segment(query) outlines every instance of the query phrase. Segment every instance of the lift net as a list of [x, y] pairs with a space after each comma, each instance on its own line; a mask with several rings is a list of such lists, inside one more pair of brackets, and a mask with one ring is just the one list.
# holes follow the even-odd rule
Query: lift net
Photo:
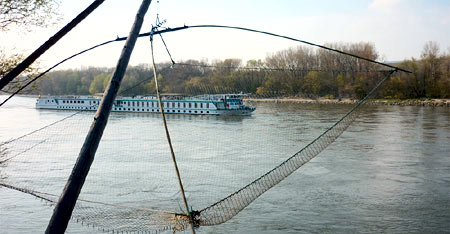
[[[227, 129], [227, 125], [241, 124], [246, 118], [197, 117], [182, 115], [168, 115], [168, 123], [173, 135], [174, 147], [179, 158], [180, 169], [188, 198], [193, 209], [192, 213], [195, 226], [208, 226], [220, 224], [232, 218], [258, 197], [316, 156], [341, 135], [358, 115], [360, 107], [366, 100], [393, 72], [389, 72], [371, 92], [346, 114], [342, 112], [343, 117], [300, 150], [284, 161], [278, 162], [285, 154], [295, 148], [298, 144], [286, 145], [287, 135], [281, 135], [274, 141], [260, 136], [277, 133], [264, 132], [271, 119], [254, 129], [244, 129], [236, 133], [233, 128]], [[183, 230], [188, 227], [189, 221], [185, 214], [175, 176], [172, 167], [159, 116], [140, 113], [117, 114], [112, 113], [89, 175], [73, 213], [73, 221], [104, 231], [144, 233], [153, 233], [166, 230], [170, 231]], [[32, 195], [41, 199], [51, 206], [55, 204], [72, 169], [85, 135], [93, 118], [93, 112], [79, 112], [72, 114], [62, 110], [57, 116], [69, 116], [59, 121], [54, 122], [39, 130], [15, 139], [6, 141], [0, 145], [0, 186], [12, 189]], [[236, 180], [231, 170], [248, 170], [246, 179]], [[265, 161], [265, 165], [253, 165], [248, 160], [255, 160], [251, 155]], [[44, 116], [54, 116], [53, 110], [39, 112]], [[333, 122], [333, 117], [326, 116], [329, 123]], [[234, 136], [238, 140], [232, 141], [228, 135]], [[255, 140], [261, 149], [254, 148]], [[236, 163], [227, 168], [224, 164]], [[279, 164], [272, 170], [268, 167]], [[222, 199], [223, 194], [232, 194]], [[248, 139], [258, 135], [259, 139]], [[211, 136], [210, 130], [216, 134]], [[215, 126], [221, 126], [218, 130]]]
[[[183, 231], [192, 223], [195, 227], [221, 224], [232, 218], [265, 192], [282, 181], [296, 170], [319, 154], [340, 136], [358, 116], [360, 107], [392, 74], [392, 69], [371, 91], [348, 112], [330, 113], [320, 116], [294, 116], [299, 113], [287, 114], [287, 119], [276, 118], [277, 112], [257, 113], [263, 118], [249, 118], [218, 116], [167, 115], [175, 152], [189, 203], [193, 220], [189, 220], [182, 202], [163, 128], [159, 114], [139, 113], [112, 113], [110, 117], [88, 176], [72, 215], [74, 221], [101, 231], [124, 233], [152, 233], [164, 231]], [[0, 153], [0, 189], [6, 188], [29, 194], [42, 200], [51, 206], [55, 205], [73, 168], [85, 137], [92, 122], [94, 113], [47, 110], [42, 110], [33, 118], [46, 120], [47, 125], [37, 130], [13, 139], [6, 139], [8, 127], [1, 136]], [[189, 95], [209, 93], [214, 94], [248, 92], [245, 88], [245, 79], [258, 79], [258, 73], [279, 72], [284, 69], [252, 69], [251, 75], [236, 75], [243, 81], [232, 89], [221, 89], [213, 82], [220, 83], [224, 80], [212, 78], [209, 85], [192, 81], [186, 90]], [[309, 128], [298, 126], [301, 118], [308, 120], [325, 120], [326, 127], [321, 123], [308, 123]], [[307, 70], [298, 71], [287, 68], [292, 74], [288, 77], [293, 79], [306, 74]], [[281, 126], [280, 132], [270, 132], [265, 126], [275, 123]], [[210, 68], [200, 66], [196, 75], [200, 76]], [[17, 110], [21, 113], [35, 115], [36, 111]], [[168, 69], [167, 75], [177, 76], [176, 70]], [[138, 82], [136, 86], [151, 85], [151, 82]], [[179, 64], [180, 69], [189, 68], [189, 64]], [[354, 65], [361, 67], [365, 63], [355, 61]], [[225, 70], [240, 70], [232, 67], [221, 67]], [[317, 72], [331, 72], [326, 68]], [[6, 106], [2, 114], [9, 113]], [[305, 135], [311, 128], [315, 131]], [[343, 71], [330, 71], [336, 74]], [[234, 174], [243, 171], [238, 177]], [[17, 116], [10, 116], [12, 121]]]
[[[166, 230], [183, 229], [179, 226], [184, 217], [177, 215], [172, 211], [178, 211], [178, 195], [175, 181], [171, 182], [171, 171], [155, 165], [157, 160], [163, 160], [164, 156], [153, 158], [153, 162], [132, 151], [136, 144], [143, 144], [147, 141], [153, 142], [157, 145], [163, 145], [156, 139], [139, 140], [138, 136], [143, 136], [151, 134], [137, 128], [131, 128], [132, 133], [126, 136], [118, 137], [112, 136], [121, 136], [114, 130], [105, 132], [105, 137], [98, 152], [96, 159], [98, 163], [93, 166], [89, 177], [73, 211], [72, 221], [91, 227], [101, 231], [116, 232], [124, 231], [138, 233], [153, 233]], [[11, 139], [0, 144], [0, 189], [7, 188], [28, 194], [40, 199], [50, 206], [55, 205], [73, 167], [92, 118], [95, 112], [78, 112], [71, 114], [63, 111], [56, 114], [60, 116], [67, 116], [40, 129], [15, 139]], [[113, 115], [110, 120], [111, 124], [117, 126], [118, 122]], [[131, 114], [128, 118], [135, 120], [143, 117]], [[151, 144], [143, 149], [148, 151], [155, 150]], [[136, 204], [136, 197], [148, 198]], [[133, 157], [133, 162], [126, 160], [120, 161], [124, 157]], [[51, 112], [41, 111], [41, 115], [45, 115]], [[111, 156], [112, 149], [116, 155]], [[161, 178], [156, 177], [159, 172]]]
[[385, 78], [381, 80], [375, 88], [364, 98], [360, 101], [345, 115], [331, 127], [305, 147], [282, 163], [278, 166], [268, 172], [241, 189], [212, 205], [201, 210], [198, 215], [199, 223], [206, 226], [220, 224], [225, 222], [234, 216], [265, 192], [280, 182], [291, 174], [296, 170], [316, 156], [337, 139], [348, 127], [358, 115], [357, 108], [374, 92], [375, 92], [384, 81], [389, 78], [392, 73], [391, 71]]

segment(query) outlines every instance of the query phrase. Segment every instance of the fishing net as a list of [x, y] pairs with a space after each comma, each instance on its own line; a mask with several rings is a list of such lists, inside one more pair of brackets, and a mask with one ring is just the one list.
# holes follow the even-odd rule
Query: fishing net
[[[176, 70], [196, 67], [199, 74], [213, 72], [211, 80], [197, 79], [180, 88], [187, 95], [254, 92], [257, 84], [272, 82], [272, 87], [285, 85], [287, 88], [279, 92], [270, 89], [270, 84], [256, 91], [258, 99], [278, 97], [297, 90], [288, 90], [300, 86], [297, 80], [309, 76], [310, 88], [314, 90], [319, 74], [330, 73], [333, 78], [350, 68], [352, 79], [360, 72], [370, 72], [373, 87], [355, 106], [348, 111], [323, 110], [324, 116], [309, 115], [308, 108], [318, 108], [310, 106], [299, 112], [296, 106], [285, 108], [283, 117], [278, 115], [277, 105], [263, 104], [266, 108], [257, 109], [254, 116], [217, 116], [167, 115], [167, 121], [189, 206], [189, 214], [183, 207], [183, 201], [171, 160], [170, 153], [160, 115], [144, 113], [111, 113], [93, 163], [72, 215], [72, 220], [104, 232], [149, 233], [183, 231], [192, 224], [196, 227], [217, 225], [228, 221], [268, 190], [279, 183], [303, 165], [315, 157], [337, 139], [357, 117], [360, 107], [394, 71], [375, 71], [369, 60], [358, 56], [346, 60], [340, 55], [321, 61], [325, 64], [308, 64], [303, 61], [288, 62], [282, 66], [241, 68], [230, 65], [209, 67], [203, 64], [180, 63], [163, 69], [165, 76], [177, 76]], [[0, 153], [0, 186], [35, 196], [51, 206], [55, 205], [73, 169], [86, 135], [94, 119], [94, 112], [78, 112], [49, 110], [17, 109], [7, 107], [0, 110], [4, 114], [28, 116], [31, 122], [48, 123], [32, 132], [23, 131], [11, 140], [7, 134], [1, 136]], [[228, 86], [221, 86], [220, 74], [228, 74]], [[151, 81], [146, 83], [138, 82], [132, 88], [141, 85], [152, 85]], [[249, 95], [247, 99], [247, 104], [254, 96]], [[16, 126], [4, 129], [17, 130]], [[294, 41], [303, 42], [292, 38], [283, 37]], [[280, 77], [287, 77], [282, 84]], [[195, 27], [212, 27], [207, 25]], [[36, 129], [32, 126], [26, 129]], [[278, 35], [262, 32], [274, 36]]]
[[[276, 116], [276, 108], [259, 113], [263, 118], [177, 115], [167, 115], [168, 123], [188, 199], [191, 206], [195, 225], [202, 226], [216, 225], [225, 222], [237, 214], [253, 201], [321, 152], [339, 136], [356, 119], [358, 107], [366, 100], [364, 99], [347, 113], [329, 113], [325, 117], [309, 116], [306, 109], [303, 118], [314, 130], [307, 133], [290, 128], [291, 124], [288, 117], [285, 129]], [[189, 221], [182, 207], [182, 202], [159, 115], [140, 113], [112, 113], [88, 177], [73, 213], [73, 220], [102, 231], [146, 233], [165, 231], [181, 231], [188, 227]], [[93, 119], [93, 112], [78, 112], [58, 111], [57, 116], [66, 117], [39, 130], [15, 139], [6, 140], [1, 145], [1, 159], [0, 184], [5, 187], [21, 191], [39, 198], [51, 205], [55, 204], [73, 167], [85, 136]], [[281, 126], [279, 132], [268, 132], [266, 126], [275, 123]], [[292, 112], [292, 122], [299, 121], [298, 112]], [[41, 118], [55, 111], [46, 110], [39, 113]], [[368, 96], [391, 74], [390, 72], [379, 83]], [[245, 171], [244, 175], [236, 176], [236, 171]], [[327, 129], [320, 120], [330, 123]], [[305, 146], [298, 150], [299, 144]]]

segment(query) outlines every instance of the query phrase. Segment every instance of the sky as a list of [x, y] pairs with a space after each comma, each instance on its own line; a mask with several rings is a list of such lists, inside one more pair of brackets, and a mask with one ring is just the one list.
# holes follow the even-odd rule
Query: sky
[[[185, 25], [213, 24], [245, 27], [279, 34], [319, 44], [339, 42], [350, 43], [369, 42], [376, 46], [381, 61], [399, 61], [412, 58], [419, 58], [424, 44], [428, 41], [437, 42], [441, 52], [450, 53], [450, 0], [278, 0], [231, 0], [223, 1], [201, 0], [153, 0], [144, 22], [141, 32], [148, 32], [155, 23], [157, 13], [161, 20], [166, 20], [165, 27], [177, 27]], [[245, 61], [252, 59], [262, 59], [278, 51], [302, 44], [282, 39], [248, 32], [225, 29], [189, 29], [182, 31], [164, 34], [163, 37], [173, 58], [177, 62], [189, 59], [209, 61], [230, 58], [238, 58]], [[106, 0], [101, 6], [39, 59], [39, 67], [47, 68], [67, 57], [84, 49], [105, 41], [128, 35], [141, 0]], [[60, 11], [63, 18], [57, 25], [46, 28], [34, 28], [29, 32], [20, 28], [14, 28], [7, 32], [0, 32], [0, 47], [9, 53], [16, 52], [29, 54], [90, 4], [94, 0], [61, 0]], [[115, 67], [124, 42], [117, 42], [84, 54], [61, 65], [59, 69], [76, 69], [94, 66], [101, 67]], [[151, 63], [149, 38], [140, 38], [137, 43], [130, 62], [131, 65], [146, 64]], [[169, 61], [169, 57], [158, 36], [155, 42], [155, 61], [160, 62]]]

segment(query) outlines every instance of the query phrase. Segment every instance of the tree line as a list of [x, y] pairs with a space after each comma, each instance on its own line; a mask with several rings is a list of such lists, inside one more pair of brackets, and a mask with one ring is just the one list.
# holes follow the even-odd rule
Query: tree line
[[[301, 46], [280, 51], [267, 56], [264, 60], [249, 60], [244, 65], [241, 59], [216, 60], [211, 62], [192, 60], [183, 61], [174, 65], [167, 63], [157, 64], [159, 72], [158, 81], [162, 93], [180, 93], [191, 95], [210, 93], [229, 93], [242, 92], [264, 97], [286, 96], [340, 98], [359, 98], [365, 96], [387, 72], [385, 67], [372, 63], [321, 49], [313, 49], [309, 47]], [[377, 94], [377, 98], [450, 98], [450, 50], [446, 53], [441, 53], [436, 43], [428, 42], [424, 46], [420, 59], [413, 58], [394, 65], [410, 70], [414, 73], [396, 72], [383, 86]], [[91, 95], [103, 93], [114, 68], [97, 68], [93, 67], [83, 69], [54, 71], [40, 81], [39, 88], [30, 91], [35, 94], [52, 95]], [[121, 96], [152, 95], [156, 92], [152, 76], [153, 72], [150, 65], [129, 66], [123, 81], [120, 92]], [[374, 60], [380, 59], [373, 43], [340, 43], [330, 44], [326, 46]]]

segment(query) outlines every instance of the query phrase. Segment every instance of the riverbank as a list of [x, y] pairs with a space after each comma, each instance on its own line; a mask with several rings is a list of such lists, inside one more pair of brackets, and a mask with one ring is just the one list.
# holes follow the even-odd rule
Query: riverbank
[[[368, 101], [369, 104], [380, 105], [388, 105], [411, 106], [421, 106], [444, 107], [450, 107], [450, 99], [403, 99], [405, 100], [399, 99], [372, 99]], [[359, 100], [353, 99], [327, 99], [323, 98], [313, 99], [293, 97], [287, 97], [285, 98], [252, 98], [251, 101], [254, 102], [264, 102], [287, 103], [300, 103], [323, 104], [354, 104]]]

